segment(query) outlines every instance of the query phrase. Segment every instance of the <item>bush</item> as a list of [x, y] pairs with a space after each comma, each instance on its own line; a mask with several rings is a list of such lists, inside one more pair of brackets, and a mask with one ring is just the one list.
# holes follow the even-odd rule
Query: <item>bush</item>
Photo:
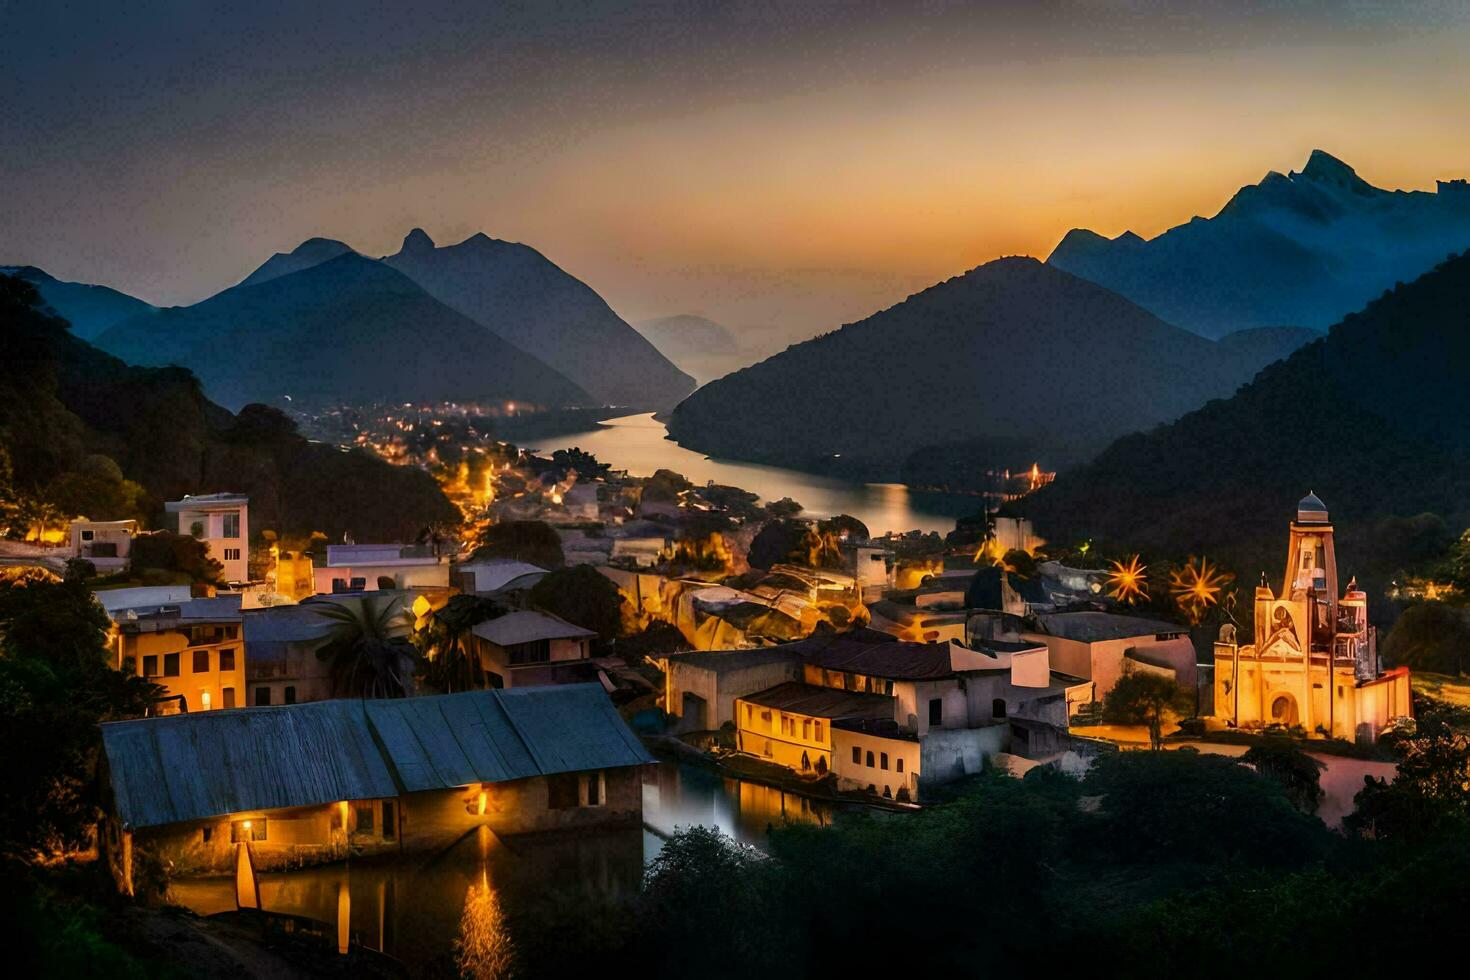
[[550, 525], [541, 521], [510, 521], [489, 526], [481, 534], [472, 560], [504, 558], [526, 562], [550, 570], [560, 569], [566, 564], [560, 538]]

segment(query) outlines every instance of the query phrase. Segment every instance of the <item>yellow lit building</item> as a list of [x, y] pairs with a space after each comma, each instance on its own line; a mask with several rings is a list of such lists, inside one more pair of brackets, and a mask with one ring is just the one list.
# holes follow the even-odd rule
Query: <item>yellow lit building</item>
[[882, 695], [853, 692], [792, 681], [735, 700], [738, 747], [740, 751], [803, 773], [823, 775], [832, 769], [833, 723], [840, 720], [873, 719], [892, 719], [894, 699]]
[[245, 662], [240, 595], [233, 595], [137, 608], [116, 609], [111, 612], [114, 624], [111, 638], [117, 669], [130, 669], [164, 687], [167, 695], [156, 708], [160, 714], [245, 706]]
[[1240, 645], [1233, 625], [1224, 626], [1215, 648], [1214, 717], [1236, 728], [1301, 727], [1309, 736], [1326, 736], [1372, 742], [1396, 718], [1411, 716], [1409, 671], [1405, 668], [1383, 672], [1377, 653], [1375, 629], [1367, 623], [1367, 596], [1352, 583], [1339, 595], [1333, 531], [1325, 505], [1312, 493], [1299, 502], [1296, 520], [1290, 524], [1287, 568], [1278, 594], [1263, 580], [1255, 592], [1254, 643]]

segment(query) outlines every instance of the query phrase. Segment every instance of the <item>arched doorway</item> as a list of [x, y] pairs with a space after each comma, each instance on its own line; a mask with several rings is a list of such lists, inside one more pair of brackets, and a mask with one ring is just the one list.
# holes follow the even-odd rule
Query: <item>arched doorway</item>
[[1288, 694], [1279, 694], [1272, 699], [1270, 709], [1269, 724], [1276, 724], [1290, 728], [1299, 724], [1297, 706], [1294, 698]]

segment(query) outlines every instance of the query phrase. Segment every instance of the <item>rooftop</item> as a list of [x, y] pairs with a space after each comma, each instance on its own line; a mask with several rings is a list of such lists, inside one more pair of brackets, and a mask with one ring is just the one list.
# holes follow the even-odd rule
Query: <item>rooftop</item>
[[1094, 642], [1168, 634], [1182, 634], [1190, 631], [1182, 625], [1155, 620], [1094, 611], [1079, 611], [1037, 615], [1037, 619], [1044, 633], [1062, 638], [1084, 642]]
[[874, 718], [891, 717], [894, 709], [894, 699], [888, 696], [855, 692], [794, 682], [787, 682], [761, 692], [737, 699], [754, 705], [827, 719], [852, 718]]
[[475, 625], [471, 632], [476, 636], [502, 647], [545, 639], [574, 639], [596, 637], [596, 632], [575, 625], [553, 615], [536, 611], [525, 610], [513, 612]]
[[804, 642], [792, 645], [802, 648], [807, 662], [828, 669], [898, 680], [938, 679], [954, 674], [949, 643], [873, 642], [858, 640], [836, 639], [811, 648]]
[[249, 501], [248, 495], [233, 493], [213, 493], [201, 495], [187, 495], [177, 501], [169, 501], [165, 503], [166, 511], [172, 513], [199, 508], [206, 508], [214, 506], [224, 506], [247, 505]]
[[441, 696], [388, 700], [336, 700], [280, 706], [208, 711], [103, 724], [103, 744], [117, 812], [124, 825], [133, 829], [211, 818], [233, 813], [397, 796], [404, 792], [457, 788], [478, 782], [499, 782], [557, 773], [638, 765], [654, 761], [624, 723], [598, 684], [580, 684], [468, 692]]
[[140, 620], [194, 622], [240, 622], [242, 618], [241, 605], [242, 597], [239, 593], [211, 598], [193, 598], [181, 601], [137, 606], [116, 607], [108, 609], [109, 615], [121, 627], [136, 623]]
[[790, 649], [790, 644], [748, 649], [717, 651], [698, 651], [669, 654], [663, 658], [670, 664], [712, 670], [718, 673], [775, 663], [800, 663], [803, 659], [797, 651]]

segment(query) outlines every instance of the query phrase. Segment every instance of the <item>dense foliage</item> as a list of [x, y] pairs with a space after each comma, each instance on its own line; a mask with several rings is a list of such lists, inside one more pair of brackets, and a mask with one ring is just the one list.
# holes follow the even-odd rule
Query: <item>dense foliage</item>
[[523, 561], [551, 571], [563, 567], [565, 560], [560, 538], [554, 528], [542, 521], [507, 521], [486, 526], [481, 533], [471, 560], [506, 559]]
[[30, 582], [0, 583], [0, 743], [7, 747], [0, 757], [0, 859], [52, 853], [86, 847], [98, 814], [95, 775], [100, 740], [97, 725], [102, 721], [141, 714], [160, 692], [156, 685], [112, 667], [105, 639], [110, 621], [81, 582]]
[[622, 608], [624, 601], [617, 587], [611, 580], [591, 566], [579, 565], [552, 571], [533, 586], [529, 594], [530, 605], [597, 633], [600, 643], [606, 643], [619, 635], [623, 629]]

